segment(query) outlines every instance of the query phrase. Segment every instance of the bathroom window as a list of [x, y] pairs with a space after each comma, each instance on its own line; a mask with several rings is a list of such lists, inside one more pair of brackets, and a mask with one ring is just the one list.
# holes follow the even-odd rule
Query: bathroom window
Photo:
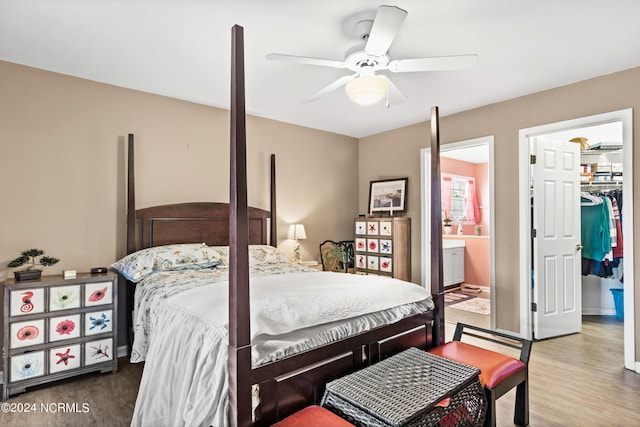
[[476, 223], [480, 220], [477, 202], [475, 195], [475, 178], [470, 177], [447, 175], [443, 174], [442, 183], [442, 198], [443, 218], [449, 218], [455, 222], [465, 222]]
[[450, 214], [454, 221], [466, 221], [466, 203], [468, 191], [468, 179], [452, 178], [450, 201]]

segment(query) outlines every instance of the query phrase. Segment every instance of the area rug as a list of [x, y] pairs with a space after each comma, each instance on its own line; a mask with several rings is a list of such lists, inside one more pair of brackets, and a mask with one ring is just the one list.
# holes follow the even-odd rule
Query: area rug
[[457, 303], [451, 304], [450, 308], [462, 310], [484, 315], [490, 315], [490, 300], [483, 298], [473, 298]]
[[445, 306], [451, 306], [449, 305], [460, 303], [471, 299], [476, 298], [476, 295], [470, 295], [461, 293], [451, 292], [447, 292], [444, 296], [445, 302]]

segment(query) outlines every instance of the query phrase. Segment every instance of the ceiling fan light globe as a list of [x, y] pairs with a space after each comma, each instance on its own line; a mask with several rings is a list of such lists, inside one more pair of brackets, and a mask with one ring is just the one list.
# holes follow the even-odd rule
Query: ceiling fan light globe
[[387, 80], [379, 76], [361, 76], [351, 80], [345, 85], [345, 90], [350, 100], [360, 105], [366, 106], [375, 104], [383, 99], [386, 95], [388, 88]]

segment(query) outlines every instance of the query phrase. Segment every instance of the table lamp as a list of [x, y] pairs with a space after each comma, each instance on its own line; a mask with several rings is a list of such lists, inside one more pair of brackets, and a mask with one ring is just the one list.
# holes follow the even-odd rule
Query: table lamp
[[[291, 224], [288, 229], [287, 238], [290, 239], [296, 240], [296, 242], [307, 238], [304, 225], [302, 224]], [[294, 250], [294, 262], [301, 262], [300, 245], [298, 242]]]

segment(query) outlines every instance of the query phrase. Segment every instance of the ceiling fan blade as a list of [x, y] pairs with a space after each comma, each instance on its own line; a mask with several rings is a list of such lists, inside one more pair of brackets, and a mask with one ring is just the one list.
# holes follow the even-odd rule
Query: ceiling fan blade
[[404, 59], [393, 60], [389, 63], [387, 68], [393, 72], [411, 72], [434, 71], [447, 70], [466, 69], [474, 67], [478, 61], [478, 56], [473, 53], [468, 55], [462, 55], [426, 58]]
[[377, 12], [364, 50], [367, 54], [375, 56], [382, 56], [386, 54], [407, 15], [406, 11], [395, 6], [380, 6]]
[[339, 61], [335, 60], [307, 57], [298, 56], [282, 54], [271, 53], [266, 55], [266, 59], [278, 61], [291, 62], [295, 62], [303, 64], [316, 65], [337, 68], [347, 68], [343, 61]]
[[387, 81], [388, 87], [386, 103], [387, 108], [393, 105], [399, 104], [407, 100], [406, 96], [386, 75], [380, 74], [376, 74], [383, 78]]
[[344, 76], [335, 81], [324, 88], [318, 92], [312, 97], [304, 102], [312, 102], [325, 95], [345, 85], [349, 81], [355, 78], [358, 74]]

